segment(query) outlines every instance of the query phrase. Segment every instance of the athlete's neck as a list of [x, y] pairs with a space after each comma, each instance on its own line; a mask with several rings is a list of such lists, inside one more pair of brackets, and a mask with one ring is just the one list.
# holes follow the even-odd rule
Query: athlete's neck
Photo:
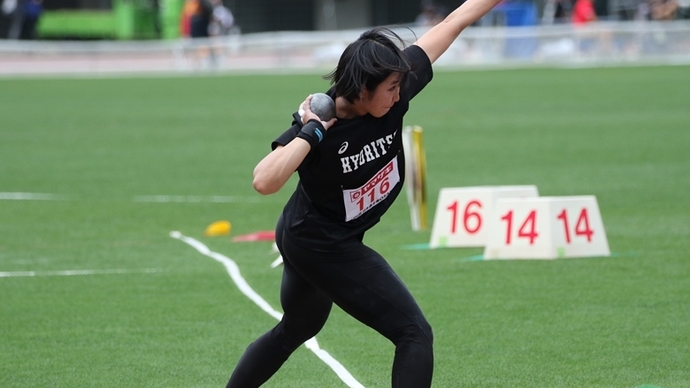
[[351, 119], [363, 116], [368, 113], [361, 99], [356, 100], [354, 103], [347, 101], [344, 97], [338, 96], [335, 101], [336, 109], [336, 117], [340, 119]]

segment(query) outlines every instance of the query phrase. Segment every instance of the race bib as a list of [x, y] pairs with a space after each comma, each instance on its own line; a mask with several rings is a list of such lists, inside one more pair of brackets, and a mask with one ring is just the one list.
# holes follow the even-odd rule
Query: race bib
[[394, 158], [368, 181], [361, 187], [354, 189], [343, 189], [343, 196], [346, 214], [346, 221], [350, 221], [359, 217], [387, 197], [395, 185], [400, 182], [400, 176], [397, 162], [397, 158]]

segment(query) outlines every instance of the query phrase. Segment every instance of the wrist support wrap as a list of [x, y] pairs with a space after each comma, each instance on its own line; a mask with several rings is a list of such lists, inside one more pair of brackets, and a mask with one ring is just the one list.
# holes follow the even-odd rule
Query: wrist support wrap
[[305, 124], [296, 136], [305, 140], [310, 144], [311, 148], [314, 148], [323, 138], [325, 134], [325, 130], [322, 128], [322, 124], [318, 120], [312, 119]]

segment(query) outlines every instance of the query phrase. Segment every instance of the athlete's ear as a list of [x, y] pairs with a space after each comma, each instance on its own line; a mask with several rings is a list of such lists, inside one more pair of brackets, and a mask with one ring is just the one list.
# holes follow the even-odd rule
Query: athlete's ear
[[362, 87], [364, 88], [359, 92], [359, 97], [358, 95], [359, 100], [363, 102], [368, 100], [370, 96], [368, 95], [370, 94], [368, 89], [366, 87]]
[[371, 96], [371, 93], [369, 93], [369, 88], [368, 90], [365, 86], [359, 93], [359, 101], [362, 102], [367, 102]]

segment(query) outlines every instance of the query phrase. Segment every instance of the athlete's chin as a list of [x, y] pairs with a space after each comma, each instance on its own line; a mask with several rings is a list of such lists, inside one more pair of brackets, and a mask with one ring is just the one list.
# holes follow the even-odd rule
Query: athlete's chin
[[375, 117], [375, 118], [379, 118], [387, 114], [390, 110], [390, 108], [384, 108], [374, 114], [371, 115]]

